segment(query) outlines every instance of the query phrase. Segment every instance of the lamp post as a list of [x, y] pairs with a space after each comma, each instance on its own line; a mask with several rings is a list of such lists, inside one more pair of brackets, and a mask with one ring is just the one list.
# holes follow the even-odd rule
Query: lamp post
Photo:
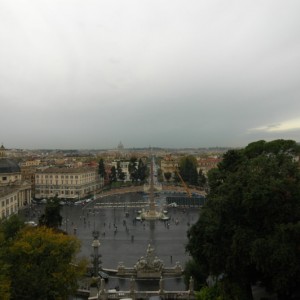
[[94, 230], [93, 233], [93, 235], [94, 239], [92, 243], [93, 251], [93, 256], [92, 254], [93, 260], [93, 275], [94, 277], [98, 277], [99, 275], [99, 266], [101, 262], [100, 260], [101, 254], [100, 256], [99, 251], [100, 243], [98, 239], [99, 235], [99, 231]]

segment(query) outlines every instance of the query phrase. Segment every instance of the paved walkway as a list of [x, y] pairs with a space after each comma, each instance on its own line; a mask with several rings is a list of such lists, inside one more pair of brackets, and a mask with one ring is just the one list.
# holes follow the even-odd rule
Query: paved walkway
[[[116, 269], [119, 262], [123, 262], [127, 267], [132, 267], [141, 256], [145, 256], [148, 244], [154, 247], [156, 256], [163, 260], [165, 267], [174, 266], [178, 260], [183, 267], [188, 258], [184, 248], [187, 241], [187, 231], [191, 225], [197, 221], [199, 211], [195, 209], [183, 210], [176, 208], [169, 208], [170, 221], [166, 222], [160, 221], [146, 221], [142, 222], [134, 220], [138, 213], [136, 212], [142, 208], [133, 206], [130, 204], [142, 202], [146, 203], [142, 193], [129, 193], [123, 194], [105, 195], [83, 207], [77, 206], [63, 206], [62, 215], [67, 222], [63, 222], [63, 229], [68, 231], [69, 234], [75, 234], [82, 241], [81, 255], [89, 258], [93, 251], [91, 244], [93, 240], [92, 233], [93, 229], [99, 231], [100, 235], [99, 239], [101, 244], [99, 251], [102, 256], [102, 264], [103, 268]], [[165, 289], [185, 290], [182, 278], [172, 279], [166, 280]], [[109, 281], [110, 288], [114, 288], [114, 285], [127, 289], [129, 282], [124, 279], [115, 278]], [[157, 280], [150, 283], [148, 281], [146, 287], [142, 280], [138, 284], [140, 289], [146, 288], [156, 290], [159, 282]], [[109, 203], [123, 203], [123, 207], [113, 208], [99, 208], [104, 201]], [[156, 201], [158, 206], [162, 207], [164, 200], [162, 196]]]

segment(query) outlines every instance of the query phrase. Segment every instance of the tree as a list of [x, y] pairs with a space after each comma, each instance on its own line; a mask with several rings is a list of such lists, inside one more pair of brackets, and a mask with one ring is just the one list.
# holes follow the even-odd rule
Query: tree
[[137, 170], [137, 158], [133, 156], [134, 157], [131, 157], [129, 162], [128, 169], [132, 182], [137, 181], [138, 177]]
[[137, 174], [137, 179], [141, 181], [141, 183], [142, 181], [143, 183], [146, 178], [147, 174], [147, 167], [142, 160], [143, 159], [139, 159], [138, 163]]
[[60, 299], [67, 299], [68, 296], [74, 294], [77, 288], [77, 282], [85, 270], [86, 264], [85, 260], [75, 261], [80, 248], [80, 242], [74, 237], [69, 236], [62, 233], [58, 233], [47, 227], [26, 227], [20, 231], [8, 249], [7, 260], [10, 266], [9, 271], [11, 286], [10, 291], [12, 300], [17, 299], [55, 300]]
[[119, 180], [124, 181], [125, 179], [125, 174], [122, 170], [120, 163], [120, 161], [118, 161], [117, 164], [117, 177]]
[[165, 172], [164, 175], [165, 179], [169, 182], [172, 176], [172, 173], [170, 172]]
[[110, 182], [116, 182], [117, 180], [117, 171], [115, 166], [113, 166], [112, 165], [110, 174], [109, 176]]
[[198, 185], [203, 188], [205, 187], [206, 183], [207, 179], [206, 181], [206, 177], [201, 169], [200, 169], [198, 173]]
[[99, 161], [98, 170], [98, 175], [99, 173], [100, 177], [105, 178], [106, 176], [106, 172], [104, 163], [104, 159], [102, 157]]
[[5, 241], [9, 241], [13, 239], [20, 230], [21, 229], [25, 227], [24, 220], [22, 219], [17, 215], [13, 215], [6, 219], [2, 220], [1, 225], [1, 231], [3, 236], [3, 240]]
[[44, 226], [46, 226], [52, 228], [57, 229], [61, 226], [62, 222], [62, 217], [60, 214], [61, 206], [60, 206], [58, 197], [56, 196], [55, 198], [50, 201], [47, 201], [44, 214], [43, 213], [39, 219], [39, 225]]
[[297, 285], [300, 281], [300, 171], [297, 163], [294, 158], [299, 154], [299, 146], [293, 141], [276, 140], [271, 142], [259, 141], [248, 145], [245, 149], [228, 151], [219, 166], [208, 174], [210, 191], [198, 221], [188, 230], [188, 239], [187, 250], [205, 273], [216, 277], [221, 276], [227, 283], [225, 293], [233, 299], [238, 292], [238, 299], [252, 299], [251, 284], [260, 281], [268, 289], [277, 293], [279, 299], [290, 299], [295, 292], [300, 290]]
[[188, 183], [192, 185], [198, 185], [198, 178], [197, 165], [197, 161], [195, 157], [191, 155], [189, 155], [182, 158], [181, 159], [179, 163], [179, 172], [182, 178], [185, 182], [186, 183]]

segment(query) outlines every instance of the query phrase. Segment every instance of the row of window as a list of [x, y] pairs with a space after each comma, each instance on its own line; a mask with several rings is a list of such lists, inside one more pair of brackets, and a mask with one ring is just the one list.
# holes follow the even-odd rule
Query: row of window
[[15, 213], [16, 211], [17, 213], [18, 208], [17, 210], [17, 205], [9, 207], [8, 207], [5, 209], [3, 209], [1, 215], [3, 219], [6, 217], [7, 217]]
[[[2, 181], [4, 181], [8, 180], [8, 177], [6, 176], [2, 176]], [[15, 179], [18, 179], [18, 176], [14, 176]], [[11, 177], [13, 177], [12, 175]]]
[[69, 178], [74, 179], [72, 178], [78, 179], [78, 177], [82, 177], [83, 178], [95, 176], [95, 173], [90, 173], [86, 174], [83, 174], [79, 176], [77, 175], [47, 175], [43, 174], [39, 175], [37, 173], [36, 178], [41, 178], [39, 177], [44, 178], [42, 177], [49, 178], [64, 178], [68, 179]]
[[13, 197], [7, 198], [6, 200], [2, 200], [1, 202], [1, 206], [4, 207], [5, 205], [9, 205], [9, 203], [13, 203], [13, 201], [17, 199], [16, 195]]
[[[61, 180], [63, 181], [58, 182], [60, 181], [55, 181], [56, 186], [57, 185], [66, 184], [74, 184], [78, 185], [78, 180], [75, 181], [75, 182], [72, 180], [68, 181], [68, 180], [65, 181]], [[42, 178], [42, 180], [36, 180], [36, 184], [46, 184], [46, 185], [50, 184], [50, 185], [54, 184], [54, 181], [53, 183], [51, 179], [48, 183], [47, 179], [45, 182]]]

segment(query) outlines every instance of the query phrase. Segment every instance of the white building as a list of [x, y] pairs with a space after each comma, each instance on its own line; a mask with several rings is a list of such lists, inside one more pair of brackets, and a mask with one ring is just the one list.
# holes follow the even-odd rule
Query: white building
[[118, 167], [118, 163], [119, 164], [122, 171], [125, 175], [125, 177], [124, 181], [131, 181], [130, 177], [130, 173], [129, 172], [128, 167], [130, 163], [129, 161], [115, 160], [111, 163], [116, 169], [117, 171]]
[[35, 197], [39, 199], [44, 198], [52, 198], [56, 196], [62, 199], [78, 199], [83, 198], [89, 195], [92, 195], [99, 191], [103, 185], [103, 179], [99, 176], [97, 168], [55, 168], [52, 167], [42, 170], [36, 172], [35, 179]]

